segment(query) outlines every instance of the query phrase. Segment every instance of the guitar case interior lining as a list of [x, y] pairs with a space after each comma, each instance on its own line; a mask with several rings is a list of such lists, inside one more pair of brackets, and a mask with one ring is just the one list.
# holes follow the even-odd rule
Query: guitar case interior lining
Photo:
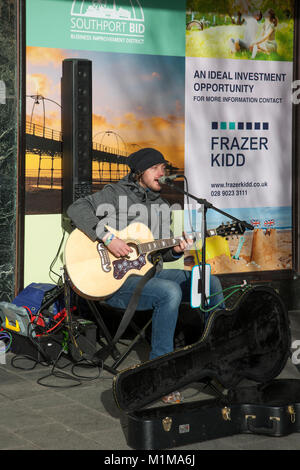
[[132, 412], [140, 409], [152, 403], [167, 394], [193, 383], [215, 379], [226, 389], [234, 389], [243, 378], [260, 383], [266, 383], [278, 376], [285, 365], [290, 353], [290, 334], [288, 314], [283, 301], [273, 288], [269, 286], [257, 285], [259, 286], [247, 286], [240, 290], [238, 297], [233, 307], [227, 310], [217, 310], [210, 315], [203, 334], [198, 342], [175, 351], [150, 361], [142, 363], [120, 372], [113, 379], [113, 391], [115, 400], [120, 409], [126, 412]]

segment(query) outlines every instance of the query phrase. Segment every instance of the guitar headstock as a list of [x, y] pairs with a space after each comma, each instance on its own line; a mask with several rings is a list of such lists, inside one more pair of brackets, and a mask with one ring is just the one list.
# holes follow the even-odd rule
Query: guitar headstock
[[229, 222], [225, 224], [223, 222], [220, 226], [215, 229], [208, 230], [208, 236], [217, 235], [224, 237], [226, 237], [234, 235], [242, 235], [245, 231], [246, 229], [244, 225], [240, 222], [233, 222], [231, 223]]

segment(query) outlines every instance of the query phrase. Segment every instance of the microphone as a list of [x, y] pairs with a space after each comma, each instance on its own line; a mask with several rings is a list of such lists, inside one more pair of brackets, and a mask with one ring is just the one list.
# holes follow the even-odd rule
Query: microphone
[[168, 183], [179, 177], [181, 177], [185, 175], [177, 174], [172, 174], [174, 175], [164, 176], [160, 177], [158, 180], [159, 183], [163, 184]]

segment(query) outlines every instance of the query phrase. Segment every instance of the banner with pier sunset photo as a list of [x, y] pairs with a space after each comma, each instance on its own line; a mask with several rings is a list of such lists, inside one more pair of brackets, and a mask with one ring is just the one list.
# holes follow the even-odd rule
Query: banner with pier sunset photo
[[[211, 265], [212, 273], [230, 273], [292, 269], [292, 117], [291, 88], [293, 65], [293, 2], [272, 2], [265, 0], [234, 0], [209, 2], [204, 0], [174, 0], [171, 4], [166, 0], [88, 0], [46, 0], [41, 13], [40, 0], [26, 0], [27, 55], [26, 120], [26, 216], [59, 215], [62, 210], [62, 172], [61, 95], [62, 63], [64, 59], [89, 59], [92, 63], [92, 138], [93, 154], [92, 169], [93, 191], [101, 189], [106, 183], [117, 181], [128, 173], [126, 158], [131, 152], [143, 147], [156, 147], [169, 162], [168, 172], [186, 175], [189, 193], [207, 200], [224, 211], [253, 225], [254, 230], [229, 238], [215, 236], [207, 239], [207, 262]], [[188, 206], [181, 193], [164, 184], [162, 195], [172, 203], [180, 203], [183, 209], [185, 230], [189, 232], [201, 230], [201, 215], [197, 206]], [[228, 220], [212, 210], [207, 211], [208, 228], [215, 228]], [[196, 250], [187, 251], [182, 265], [189, 271], [197, 261]], [[271, 31], [266, 44], [259, 40], [266, 31]], [[183, 189], [183, 178], [173, 183]], [[201, 247], [200, 240], [197, 246], [199, 255]], [[250, 35], [252, 42], [246, 47]]]
[[[26, 168], [26, 214], [61, 212], [61, 189], [62, 181], [61, 91], [62, 61], [67, 58], [86, 59], [92, 61], [92, 92], [93, 190], [100, 189], [105, 183], [118, 180], [128, 173], [128, 168], [119, 157], [125, 157], [142, 147], [155, 147], [161, 151], [170, 164], [169, 172], [183, 172], [184, 162], [184, 101], [185, 49], [184, 36], [185, 10], [177, 0], [170, 9], [166, 1], [160, 2], [155, 9], [152, 2], [85, 2], [75, 1], [47, 2], [41, 19], [39, 1], [29, 0], [27, 11], [27, 119], [26, 137], [27, 143]], [[44, 22], [51, 23], [52, 16], [55, 23], [61, 22], [54, 36]], [[179, 197], [165, 187], [165, 192], [173, 199]], [[152, 22], [159, 15], [160, 21], [155, 29]], [[174, 28], [181, 33], [174, 35]]]

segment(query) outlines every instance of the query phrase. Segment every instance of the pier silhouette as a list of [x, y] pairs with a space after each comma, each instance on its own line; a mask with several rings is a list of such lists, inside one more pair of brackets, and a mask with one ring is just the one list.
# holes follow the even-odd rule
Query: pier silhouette
[[[26, 184], [30, 186], [39, 187], [41, 186], [50, 188], [62, 186], [62, 174], [61, 170], [63, 154], [62, 149], [62, 132], [45, 127], [39, 124], [26, 122], [26, 152], [40, 156], [38, 166], [34, 171], [32, 170], [26, 174]], [[129, 152], [122, 151], [118, 148], [110, 147], [100, 143], [92, 142], [92, 161], [97, 163], [93, 167], [93, 180], [96, 184], [117, 181], [128, 173], [127, 159]]]
[[[26, 125], [26, 153], [38, 156], [38, 164], [33, 168], [26, 168], [26, 176], [25, 180], [26, 190], [26, 213], [32, 214], [51, 211], [57, 213], [61, 212], [61, 191], [63, 183], [62, 177], [63, 151], [63, 141], [61, 132], [27, 120]], [[116, 182], [126, 175], [130, 171], [126, 161], [130, 152], [120, 149], [117, 144], [116, 147], [105, 145], [104, 143], [92, 142], [92, 160], [93, 164], [92, 185], [93, 191], [99, 190], [106, 184], [112, 182]], [[167, 186], [163, 186], [162, 195], [172, 203], [177, 201], [182, 198]], [[176, 173], [182, 174], [183, 170], [173, 165], [169, 162], [167, 166], [167, 174]], [[179, 185], [184, 183], [179, 181]], [[108, 133], [113, 131], [105, 131]]]

